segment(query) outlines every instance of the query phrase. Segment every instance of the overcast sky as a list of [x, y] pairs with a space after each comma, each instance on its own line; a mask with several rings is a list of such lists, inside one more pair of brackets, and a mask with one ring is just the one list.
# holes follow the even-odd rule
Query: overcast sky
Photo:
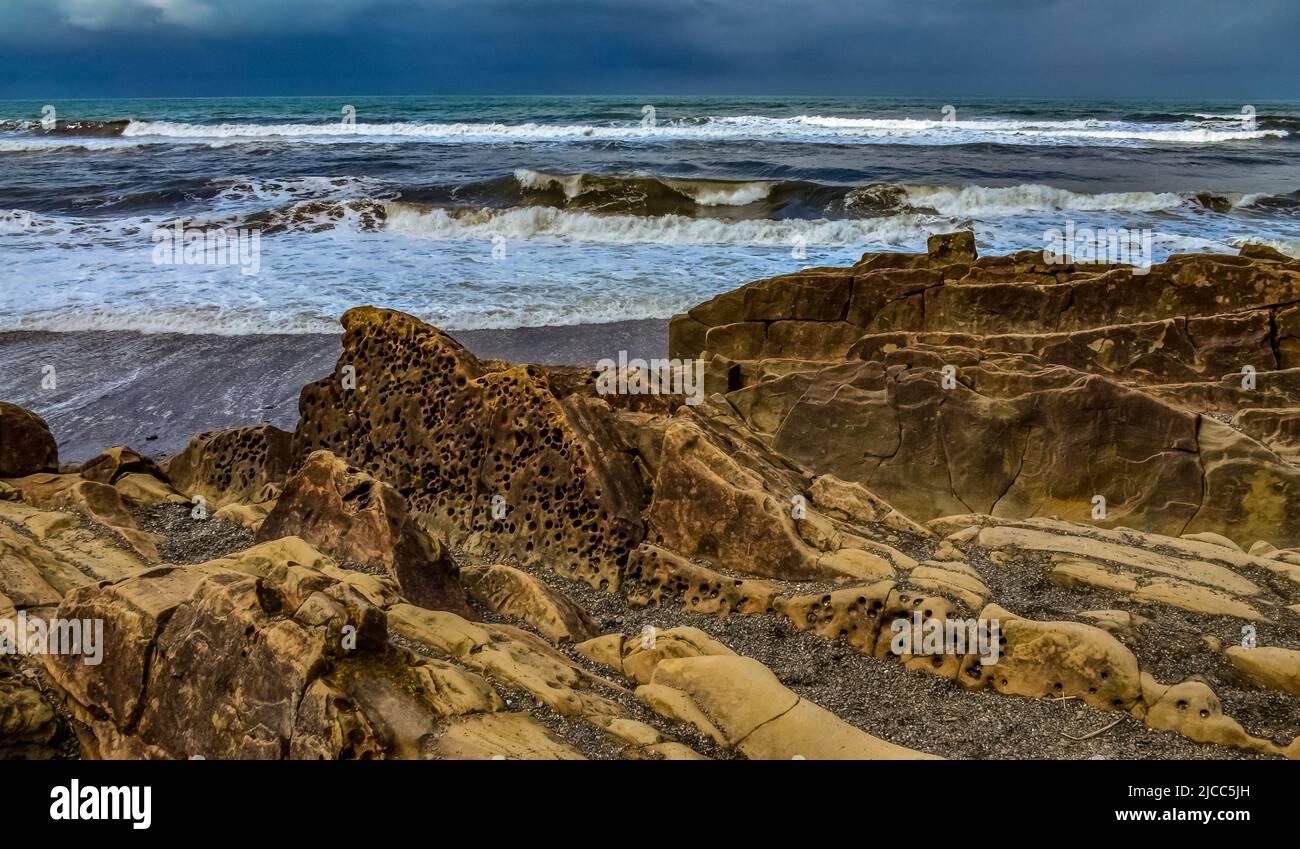
[[1156, 96], [1253, 100], [1300, 98], [1300, 0], [0, 0], [0, 99], [141, 96], [442, 94], [797, 94], [896, 95], [946, 98], [988, 96]]

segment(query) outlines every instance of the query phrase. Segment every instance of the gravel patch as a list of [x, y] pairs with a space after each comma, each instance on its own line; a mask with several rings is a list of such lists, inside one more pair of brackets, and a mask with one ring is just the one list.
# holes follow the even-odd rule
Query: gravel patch
[[[1154, 731], [1126, 715], [1090, 707], [1078, 700], [1039, 700], [968, 690], [955, 682], [861, 654], [846, 643], [799, 630], [781, 617], [761, 615], [737, 615], [721, 618], [690, 613], [678, 607], [633, 607], [621, 594], [605, 592], [534, 568], [526, 570], [585, 608], [604, 633], [636, 634], [647, 625], [662, 629], [685, 625], [699, 628], [737, 652], [763, 662], [792, 692], [828, 709], [859, 729], [888, 741], [949, 758], [974, 759], [1256, 759], [1259, 754], [1198, 743], [1172, 732]], [[1113, 724], [1117, 725], [1088, 740], [1072, 740]]]
[[[1024, 552], [1003, 565], [994, 564], [987, 551], [971, 545], [964, 552], [969, 563], [977, 569], [999, 604], [1017, 615], [1035, 619], [1089, 621], [1079, 613], [1091, 610], [1123, 610], [1150, 621], [1138, 627], [1136, 634], [1120, 632], [1114, 635], [1137, 655], [1140, 668], [1167, 685], [1191, 679], [1202, 680], [1214, 690], [1225, 710], [1249, 732], [1286, 746], [1300, 728], [1300, 699], [1249, 683], [1207, 637], [1222, 647], [1242, 644], [1244, 622], [1234, 617], [1205, 615], [1167, 605], [1135, 602], [1122, 594], [1095, 587], [1062, 588], [1050, 582], [1046, 575], [1052, 564], [1048, 555]], [[1284, 608], [1269, 611], [1276, 622], [1255, 624], [1257, 644], [1300, 650], [1300, 617]], [[1259, 572], [1251, 572], [1249, 579], [1260, 577]]]
[[254, 536], [251, 531], [237, 523], [211, 516], [203, 520], [193, 519], [189, 505], [165, 503], [139, 509], [134, 514], [142, 530], [163, 536], [164, 540], [158, 547], [162, 562], [173, 564], [195, 564], [230, 555], [254, 545]]

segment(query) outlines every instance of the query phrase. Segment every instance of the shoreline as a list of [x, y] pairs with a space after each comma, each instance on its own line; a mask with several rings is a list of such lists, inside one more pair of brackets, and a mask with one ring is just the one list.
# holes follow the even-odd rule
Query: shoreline
[[[243, 335], [148, 333], [133, 331], [19, 331], [0, 331], [0, 399], [35, 411], [51, 425], [64, 463], [82, 462], [110, 446], [127, 445], [158, 460], [178, 451], [198, 432], [267, 423], [292, 431], [298, 418], [297, 398], [303, 386], [331, 372], [342, 350], [340, 334], [261, 334]], [[629, 356], [666, 357], [668, 320], [650, 319], [597, 324], [449, 332], [479, 358], [552, 365], [583, 365], [628, 350]]]

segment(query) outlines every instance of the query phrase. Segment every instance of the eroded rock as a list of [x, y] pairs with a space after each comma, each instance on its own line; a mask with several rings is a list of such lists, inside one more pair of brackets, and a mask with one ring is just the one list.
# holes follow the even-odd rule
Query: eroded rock
[[468, 608], [457, 579], [459, 570], [442, 544], [421, 529], [408, 513], [405, 499], [391, 486], [349, 466], [329, 451], [317, 451], [308, 456], [301, 466], [286, 482], [277, 503], [257, 529], [256, 540], [264, 541], [286, 536], [298, 536], [334, 558], [383, 569], [398, 582], [405, 597], [425, 607], [453, 610], [468, 615]]

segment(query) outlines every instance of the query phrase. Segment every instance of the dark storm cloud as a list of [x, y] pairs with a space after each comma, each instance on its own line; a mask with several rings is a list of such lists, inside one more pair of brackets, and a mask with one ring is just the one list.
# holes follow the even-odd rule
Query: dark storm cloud
[[680, 93], [909, 94], [955, 97], [981, 95], [1077, 95], [1284, 98], [1298, 95], [1300, 4], [1290, 0], [805, 0], [285, 0], [8, 0], [0, 9], [0, 98], [205, 94], [530, 93]]

